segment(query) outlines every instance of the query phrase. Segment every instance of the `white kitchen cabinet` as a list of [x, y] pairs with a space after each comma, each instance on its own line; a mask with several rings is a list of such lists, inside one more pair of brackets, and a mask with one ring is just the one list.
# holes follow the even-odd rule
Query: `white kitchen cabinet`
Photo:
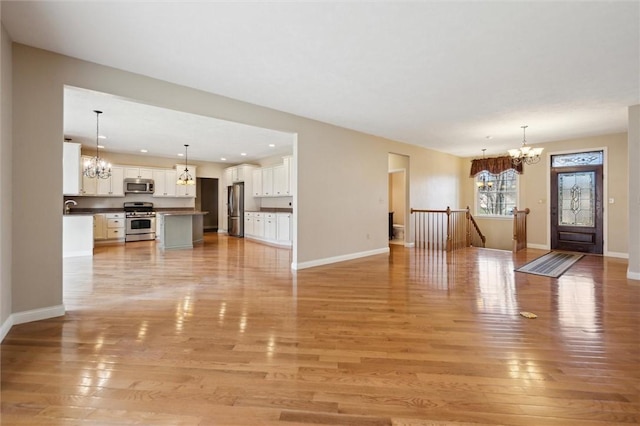
[[245, 212], [244, 217], [244, 232], [245, 236], [250, 236], [255, 235], [254, 224], [254, 213], [252, 212]]
[[292, 245], [291, 238], [291, 213], [255, 212], [245, 212], [244, 221], [245, 229], [245, 237], [254, 240], [282, 247], [289, 247]]
[[96, 191], [96, 195], [101, 196], [124, 196], [124, 168], [119, 166], [111, 166], [111, 176], [106, 179], [95, 178], [97, 188]]
[[252, 180], [252, 171], [257, 168], [257, 166], [248, 164], [242, 164], [236, 166], [230, 167], [224, 170], [225, 182], [228, 187], [231, 183], [240, 182], [246, 182]]
[[63, 142], [63, 195], [81, 195], [82, 179], [81, 144], [68, 142]]
[[288, 174], [284, 165], [284, 164], [273, 167], [273, 196], [285, 196], [289, 195], [288, 180]]
[[276, 213], [265, 213], [264, 216], [264, 235], [263, 235], [266, 240], [276, 240], [277, 230]]
[[276, 239], [280, 242], [291, 242], [291, 213], [279, 213], [275, 216], [277, 216], [277, 234]]
[[289, 196], [293, 195], [293, 181], [292, 183], [293, 175], [293, 169], [294, 165], [292, 156], [284, 156], [283, 159], [283, 165], [285, 170], [286, 190], [286, 195]]
[[258, 169], [254, 171], [252, 180], [253, 186], [253, 197], [287, 197], [292, 195], [292, 156], [287, 156], [283, 158], [283, 164]]
[[221, 186], [225, 187], [230, 186], [233, 182], [233, 173], [234, 169], [235, 168], [232, 167], [224, 169], [223, 174], [223, 185]]
[[257, 237], [264, 238], [265, 229], [264, 214], [262, 213], [256, 212], [254, 214], [253, 235]]
[[175, 170], [171, 169], [158, 169], [153, 171], [154, 189], [153, 197], [176, 197], [176, 187], [177, 175]]
[[124, 240], [125, 236], [125, 215], [122, 211], [121, 213], [105, 213], [106, 225], [106, 240]]
[[274, 171], [273, 167], [262, 168], [262, 196], [267, 197], [273, 196], [273, 185]]
[[124, 178], [128, 178], [151, 179], [153, 179], [153, 169], [149, 168], [131, 167], [130, 166], [125, 168]]
[[259, 197], [263, 195], [262, 184], [262, 169], [256, 169], [252, 171], [253, 194], [254, 197]]
[[[82, 174], [80, 195], [96, 195], [97, 191], [97, 178], [90, 178]], [[85, 156], [81, 156], [81, 168], [84, 169], [84, 164], [89, 161], [91, 157]]]
[[104, 240], [106, 239], [106, 219], [105, 214], [96, 214], [92, 217], [94, 218], [93, 227], [93, 238], [95, 241]]
[[125, 236], [125, 227], [126, 221], [124, 212], [116, 212], [112, 213], [100, 213], [94, 215], [93, 237], [94, 241], [109, 242], [116, 240], [124, 240]]

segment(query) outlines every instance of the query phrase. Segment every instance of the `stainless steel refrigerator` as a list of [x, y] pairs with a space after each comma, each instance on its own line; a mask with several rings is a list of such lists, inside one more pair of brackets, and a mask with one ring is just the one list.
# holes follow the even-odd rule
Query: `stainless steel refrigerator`
[[228, 235], [239, 237], [244, 237], [244, 183], [235, 183], [231, 186], [228, 186], [227, 209], [228, 207]]

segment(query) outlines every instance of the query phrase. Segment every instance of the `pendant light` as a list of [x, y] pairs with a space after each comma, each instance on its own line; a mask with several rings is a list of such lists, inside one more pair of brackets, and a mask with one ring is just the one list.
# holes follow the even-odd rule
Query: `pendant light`
[[[494, 182], [492, 181], [487, 181], [486, 176], [488, 172], [485, 169], [482, 173], [482, 181], [476, 181], [476, 184], [478, 188], [478, 190], [482, 192], [486, 191], [490, 191], [493, 187]], [[483, 153], [482, 160], [485, 160], [485, 154], [486, 148], [481, 150]], [[486, 167], [486, 164], [483, 165]]]
[[111, 177], [111, 165], [101, 158], [99, 154], [99, 116], [103, 111], [93, 110], [96, 114], [96, 155], [85, 161], [84, 166], [83, 175], [89, 178], [107, 179]]
[[187, 150], [189, 145], [185, 143], [185, 168], [178, 178], [177, 183], [179, 185], [193, 185], [196, 183], [195, 182], [188, 169], [188, 159]]
[[539, 162], [541, 157], [541, 154], [544, 148], [532, 148], [526, 144], [526, 140], [525, 133], [528, 126], [526, 125], [520, 127], [523, 129], [523, 137], [522, 146], [518, 149], [514, 149], [508, 150], [510, 156], [513, 164], [517, 166], [521, 163], [525, 163], [530, 165]]

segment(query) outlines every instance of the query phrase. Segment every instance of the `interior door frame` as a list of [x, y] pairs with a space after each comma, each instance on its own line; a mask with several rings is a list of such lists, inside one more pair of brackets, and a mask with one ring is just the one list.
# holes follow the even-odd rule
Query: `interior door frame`
[[608, 212], [609, 208], [608, 197], [608, 152], [607, 147], [593, 147], [589, 148], [583, 148], [558, 151], [548, 152], [546, 158], [546, 186], [547, 190], [546, 205], [546, 244], [545, 249], [550, 250], [551, 244], [551, 180], [551, 160], [552, 156], [557, 155], [588, 152], [599, 151], [603, 151], [603, 162], [602, 166], [603, 178], [603, 190], [602, 199], [603, 215], [602, 213], [603, 226], [602, 230], [603, 234], [603, 256], [608, 256]]

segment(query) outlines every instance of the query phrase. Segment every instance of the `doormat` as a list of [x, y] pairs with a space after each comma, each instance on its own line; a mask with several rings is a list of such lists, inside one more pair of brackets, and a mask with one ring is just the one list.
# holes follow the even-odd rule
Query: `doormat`
[[550, 252], [514, 270], [520, 272], [544, 276], [557, 278], [567, 271], [570, 267], [585, 255], [578, 254], [555, 252]]

